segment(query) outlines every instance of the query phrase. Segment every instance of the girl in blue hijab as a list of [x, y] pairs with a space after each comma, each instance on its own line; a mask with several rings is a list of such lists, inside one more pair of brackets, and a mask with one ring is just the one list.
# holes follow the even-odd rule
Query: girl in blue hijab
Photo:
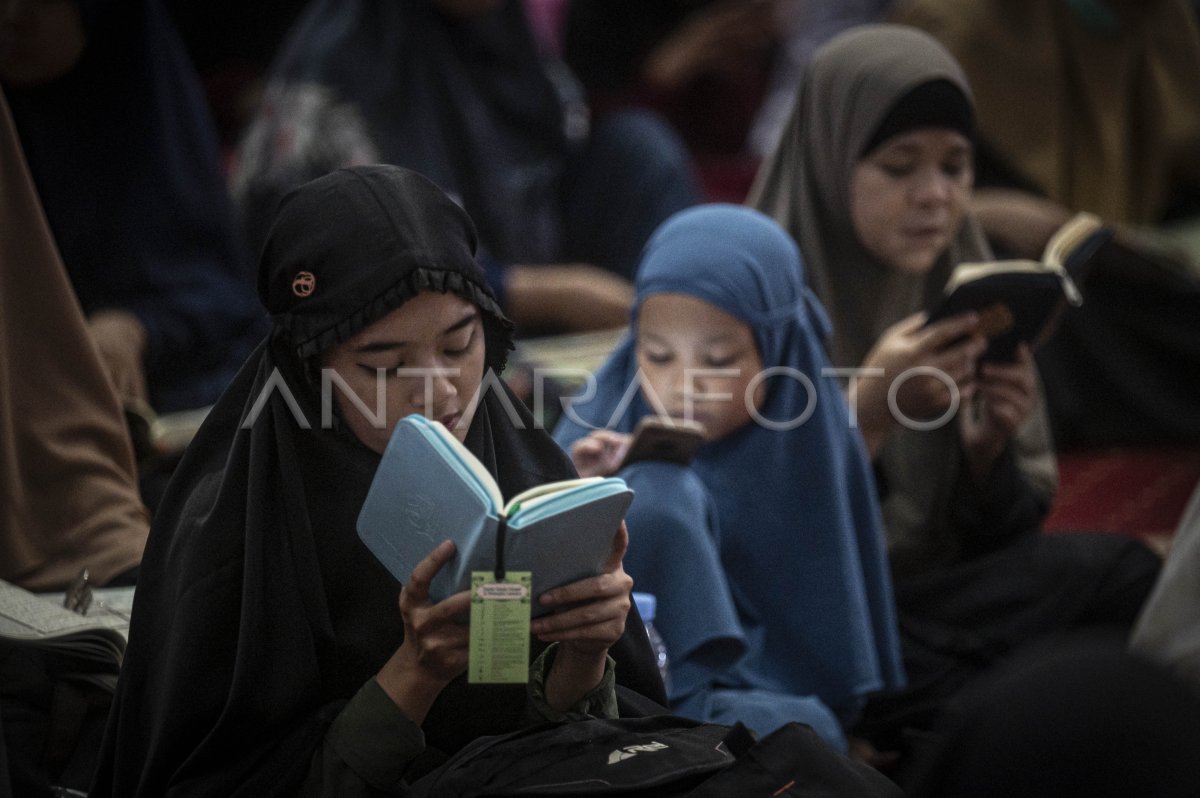
[[632, 538], [625, 565], [640, 589], [658, 596], [656, 621], [671, 658], [671, 705], [680, 714], [726, 724], [739, 720], [763, 734], [793, 719], [810, 724], [828, 741], [845, 749], [844, 725], [855, 718], [868, 693], [904, 683], [876, 489], [864, 448], [823, 348], [829, 325], [817, 298], [804, 286], [802, 261], [794, 243], [777, 224], [758, 212], [738, 206], [710, 205], [679, 212], [662, 225], [649, 241], [638, 272], [631, 330], [596, 376], [595, 383], [567, 408], [555, 438], [571, 451], [582, 474], [613, 470], [637, 422], [648, 414], [700, 420], [707, 437], [690, 466], [644, 461], [621, 471], [637, 494], [627, 519]]

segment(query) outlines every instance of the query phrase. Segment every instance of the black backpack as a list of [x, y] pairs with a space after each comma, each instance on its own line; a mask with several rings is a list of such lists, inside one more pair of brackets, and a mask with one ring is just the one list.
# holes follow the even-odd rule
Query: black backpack
[[446, 763], [412, 785], [411, 794], [423, 798], [463, 798], [478, 796], [594, 796], [617, 798], [665, 798], [673, 796], [754, 798], [828, 796], [900, 796], [897, 786], [876, 771], [852, 761], [827, 746], [809, 727], [792, 722], [758, 742], [741, 724], [732, 727], [703, 723], [671, 716], [639, 718], [599, 719], [536, 726], [506, 735], [481, 738], [459, 752]]
[[116, 672], [106, 673], [93, 663], [83, 662], [71, 652], [0, 641], [0, 797], [84, 795], [90, 783], [97, 760], [116, 681]]

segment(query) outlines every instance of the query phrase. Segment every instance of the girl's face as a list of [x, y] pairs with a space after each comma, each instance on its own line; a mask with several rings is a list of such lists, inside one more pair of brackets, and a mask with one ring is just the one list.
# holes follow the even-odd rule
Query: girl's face
[[852, 173], [850, 190], [851, 214], [855, 231], [866, 250], [890, 268], [911, 274], [927, 274], [949, 245], [961, 226], [969, 201], [973, 180], [972, 147], [968, 139], [956, 131], [942, 128], [926, 128], [895, 136], [882, 144], [857, 163]]
[[654, 396], [646, 396], [647, 385], [642, 388], [644, 399], [654, 408], [659, 401], [671, 417], [693, 419], [704, 423], [709, 441], [721, 439], [751, 421], [751, 409], [761, 409], [765, 393], [764, 383], [759, 382], [748, 398], [746, 393], [751, 381], [763, 368], [751, 328], [741, 321], [707, 302], [685, 294], [664, 293], [650, 296], [640, 306], [637, 322], [636, 360]]
[[346, 341], [322, 354], [321, 367], [334, 370], [364, 407], [357, 407], [352, 397], [333, 379], [333, 392], [340, 416], [362, 444], [382, 454], [399, 419], [414, 412], [444, 423], [459, 441], [464, 441], [472, 420], [485, 364], [485, 343], [481, 312], [475, 304], [450, 293], [422, 292]]

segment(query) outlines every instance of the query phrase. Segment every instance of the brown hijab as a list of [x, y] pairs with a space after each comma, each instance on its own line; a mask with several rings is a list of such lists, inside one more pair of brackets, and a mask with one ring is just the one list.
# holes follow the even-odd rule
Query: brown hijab
[[139, 564], [150, 521], [139, 497], [131, 441], [114, 390], [102, 366], [53, 241], [28, 172], [5, 99], [0, 92], [0, 261], [0, 566], [0, 578], [32, 590], [63, 589], [86, 566], [93, 581], [100, 584]]
[[1011, 168], [1050, 198], [1071, 209], [1091, 211], [1117, 223], [1150, 223], [1160, 221], [1180, 190], [1200, 188], [1200, 30], [1188, 0], [1150, 0], [1095, 3], [1091, 23], [1065, 0], [913, 0], [899, 6], [893, 19], [929, 31], [952, 52], [971, 80], [978, 108], [978, 127], [981, 139]]
[[[897, 25], [867, 25], [843, 33], [818, 50], [803, 77], [792, 116], [774, 153], [759, 171], [748, 203], [774, 217], [795, 237], [804, 257], [809, 281], [831, 315], [834, 333], [829, 345], [835, 366], [857, 367], [884, 330], [897, 321], [928, 306], [958, 262], [990, 259], [990, 253], [976, 221], [969, 215], [955, 239], [927, 276], [900, 273], [877, 261], [861, 244], [852, 225], [849, 190], [853, 170], [870, 138], [893, 107], [909, 91], [932, 80], [947, 79], [971, 99], [966, 79], [950, 54], [928, 34]], [[898, 427], [878, 457], [888, 489], [883, 509], [894, 560], [954, 557], [956, 549], [946, 515], [961, 464], [956, 424], [921, 433]], [[1023, 471], [1040, 493], [1053, 492], [1056, 470], [1043, 410], [1040, 406], [1017, 439]]]

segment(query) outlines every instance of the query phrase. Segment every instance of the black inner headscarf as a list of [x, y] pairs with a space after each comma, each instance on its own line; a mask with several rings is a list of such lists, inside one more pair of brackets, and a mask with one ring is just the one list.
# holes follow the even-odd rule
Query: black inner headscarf
[[940, 78], [924, 82], [910, 90], [895, 103], [862, 148], [860, 160], [894, 137], [917, 129], [928, 128], [943, 128], [956, 131], [969, 140], [974, 139], [974, 112], [970, 101], [959, 86], [949, 79]]
[[[400, 586], [358, 541], [354, 523], [380, 458], [342, 427], [320, 429], [319, 392], [310, 378], [310, 359], [371, 324], [422, 290], [450, 291], [480, 306], [488, 334], [488, 365], [499, 366], [508, 345], [508, 330], [473, 259], [476, 236], [469, 217], [425, 178], [397, 167], [376, 166], [342, 170], [307, 184], [286, 197], [264, 251], [259, 290], [274, 319], [272, 331], [215, 407], [178, 469], [154, 523], [140, 576], [129, 645], [93, 795], [167, 795], [174, 788], [210, 795], [290, 795], [303, 779], [330, 720], [403, 641], [397, 602]], [[510, 394], [505, 398], [521, 411], [521, 426], [509, 422], [499, 396], [490, 391], [477, 410], [465, 443], [493, 473], [505, 495], [574, 473], [567, 457]], [[469, 686], [460, 677], [443, 691], [423, 724], [429, 746], [450, 753], [478, 735], [515, 729], [525, 701], [522, 686]], [[662, 703], [664, 699], [639, 617], [631, 612], [625, 636], [612, 648], [620, 684]], [[300, 424], [278, 382], [285, 383], [310, 430]], [[255, 404], [265, 391], [270, 396], [255, 415]]]

